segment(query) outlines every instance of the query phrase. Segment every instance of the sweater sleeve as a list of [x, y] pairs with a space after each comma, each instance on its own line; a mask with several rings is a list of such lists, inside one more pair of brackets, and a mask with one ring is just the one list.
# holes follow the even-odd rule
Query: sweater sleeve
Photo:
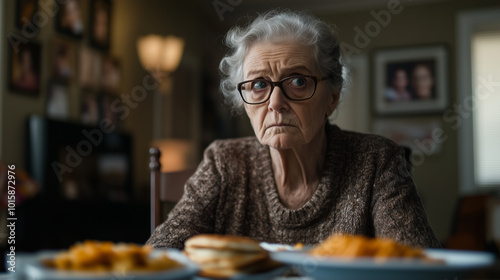
[[403, 149], [398, 147], [393, 150], [387, 152], [388, 156], [377, 171], [376, 177], [373, 188], [372, 213], [374, 226], [375, 236], [389, 238], [407, 245], [426, 248], [429, 247], [441, 247], [427, 219], [426, 214], [418, 194], [414, 183], [407, 169]]
[[169, 214], [167, 220], [157, 227], [146, 243], [156, 248], [161, 247], [183, 249], [184, 245], [184, 241], [192, 236], [203, 233], [212, 233], [214, 224], [216, 208], [220, 186], [221, 175], [218, 169], [214, 144], [205, 151], [204, 158], [191, 178], [185, 184], [183, 196]]

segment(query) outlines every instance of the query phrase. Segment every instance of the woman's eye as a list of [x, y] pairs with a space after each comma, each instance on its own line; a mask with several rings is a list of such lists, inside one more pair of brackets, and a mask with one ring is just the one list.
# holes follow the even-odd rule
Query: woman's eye
[[258, 82], [254, 82], [253, 88], [255, 89], [253, 90], [261, 90], [266, 88], [267, 84], [266, 82], [262, 81], [256, 81]]
[[306, 79], [302, 77], [296, 77], [298, 78], [293, 78], [291, 81], [291, 85], [295, 87], [301, 87], [305, 85], [306, 83]]

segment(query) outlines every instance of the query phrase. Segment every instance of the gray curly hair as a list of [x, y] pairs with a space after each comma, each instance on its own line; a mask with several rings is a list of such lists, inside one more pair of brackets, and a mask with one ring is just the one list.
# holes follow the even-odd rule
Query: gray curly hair
[[243, 101], [239, 95], [237, 88], [237, 84], [243, 80], [243, 62], [246, 54], [249, 49], [255, 42], [268, 41], [291, 40], [314, 48], [315, 57], [322, 76], [330, 76], [333, 78], [327, 80], [329, 86], [336, 94], [340, 94], [344, 82], [342, 74], [343, 66], [340, 61], [341, 57], [340, 49], [335, 28], [320, 20], [308, 14], [288, 11], [273, 10], [260, 15], [255, 19], [246, 27], [234, 27], [226, 34], [225, 43], [229, 48], [229, 52], [221, 61], [219, 66], [222, 76], [220, 87], [226, 104], [232, 107], [233, 111], [237, 112], [241, 112], [243, 107]]

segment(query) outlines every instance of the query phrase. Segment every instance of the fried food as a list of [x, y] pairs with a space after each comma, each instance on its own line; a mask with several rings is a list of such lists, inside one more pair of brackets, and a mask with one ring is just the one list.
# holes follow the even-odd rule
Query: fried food
[[269, 254], [266, 250], [262, 249], [257, 241], [249, 238], [237, 236], [227, 236], [211, 234], [201, 234], [193, 237], [185, 241], [185, 253], [191, 260], [199, 265], [201, 270], [199, 276], [214, 278], [226, 278], [241, 273], [251, 274], [270, 270], [282, 265], [270, 259]]
[[296, 243], [293, 247], [294, 250], [302, 250], [304, 248], [304, 244], [300, 242], [298, 243]]
[[425, 259], [426, 257], [421, 248], [416, 248], [403, 245], [389, 239], [377, 238], [368, 238], [363, 236], [345, 235], [333, 235], [310, 250], [309, 253], [316, 256], [331, 256], [352, 258], [359, 257], [373, 257], [377, 259], [396, 258], [416, 258]]
[[148, 246], [141, 246], [134, 244], [126, 244], [122, 243], [116, 244], [112, 242], [86, 241], [82, 243], [78, 243], [70, 247], [68, 251], [61, 252], [52, 259], [47, 259], [42, 262], [47, 266], [58, 270], [73, 271], [106, 272], [122, 273], [152, 271], [159, 271], [177, 268], [183, 265], [170, 258], [165, 253], [153, 258], [150, 255], [152, 248]]

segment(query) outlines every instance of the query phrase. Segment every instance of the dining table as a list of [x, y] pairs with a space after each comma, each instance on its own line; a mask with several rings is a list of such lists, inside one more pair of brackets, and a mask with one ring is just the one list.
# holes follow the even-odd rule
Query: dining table
[[[500, 260], [497, 256], [494, 262], [490, 265], [468, 270], [469, 271], [451, 278], [446, 278], [441, 280], [487, 280], [500, 279]], [[43, 252], [37, 252], [33, 253], [16, 253], [16, 267], [15, 272], [8, 272], [0, 273], [0, 280], [27, 280], [38, 279], [36, 278], [31, 278], [26, 275], [26, 265], [35, 261]], [[315, 280], [319, 278], [303, 275], [300, 268], [295, 266], [289, 266], [289, 269], [283, 270], [280, 275], [271, 275], [267, 278], [251, 277], [247, 278], [243, 277], [233, 279], [242, 280], [311, 280]], [[108, 280], [134, 280], [134, 277], [112, 277]], [[391, 273], [388, 273], [389, 278], [383, 278], [387, 280], [396, 279], [401, 279], [398, 277], [391, 277]], [[202, 278], [194, 276], [192, 279], [197, 280], [209, 280], [206, 278]], [[361, 279], [381, 279], [375, 276], [373, 278], [369, 277], [364, 277]], [[332, 277], [333, 280], [343, 280], [343, 279], [336, 277]], [[67, 279], [57, 278], [52, 280], [71, 280]], [[351, 278], [345, 279], [360, 279], [355, 277]], [[163, 278], [150, 278], [159, 280]], [[407, 273], [411, 274], [411, 270]], [[47, 278], [39, 278], [44, 280]], [[102, 278], [94, 278], [101, 280]], [[425, 280], [429, 280], [426, 277]], [[171, 279], [167, 277], [166, 279]]]

